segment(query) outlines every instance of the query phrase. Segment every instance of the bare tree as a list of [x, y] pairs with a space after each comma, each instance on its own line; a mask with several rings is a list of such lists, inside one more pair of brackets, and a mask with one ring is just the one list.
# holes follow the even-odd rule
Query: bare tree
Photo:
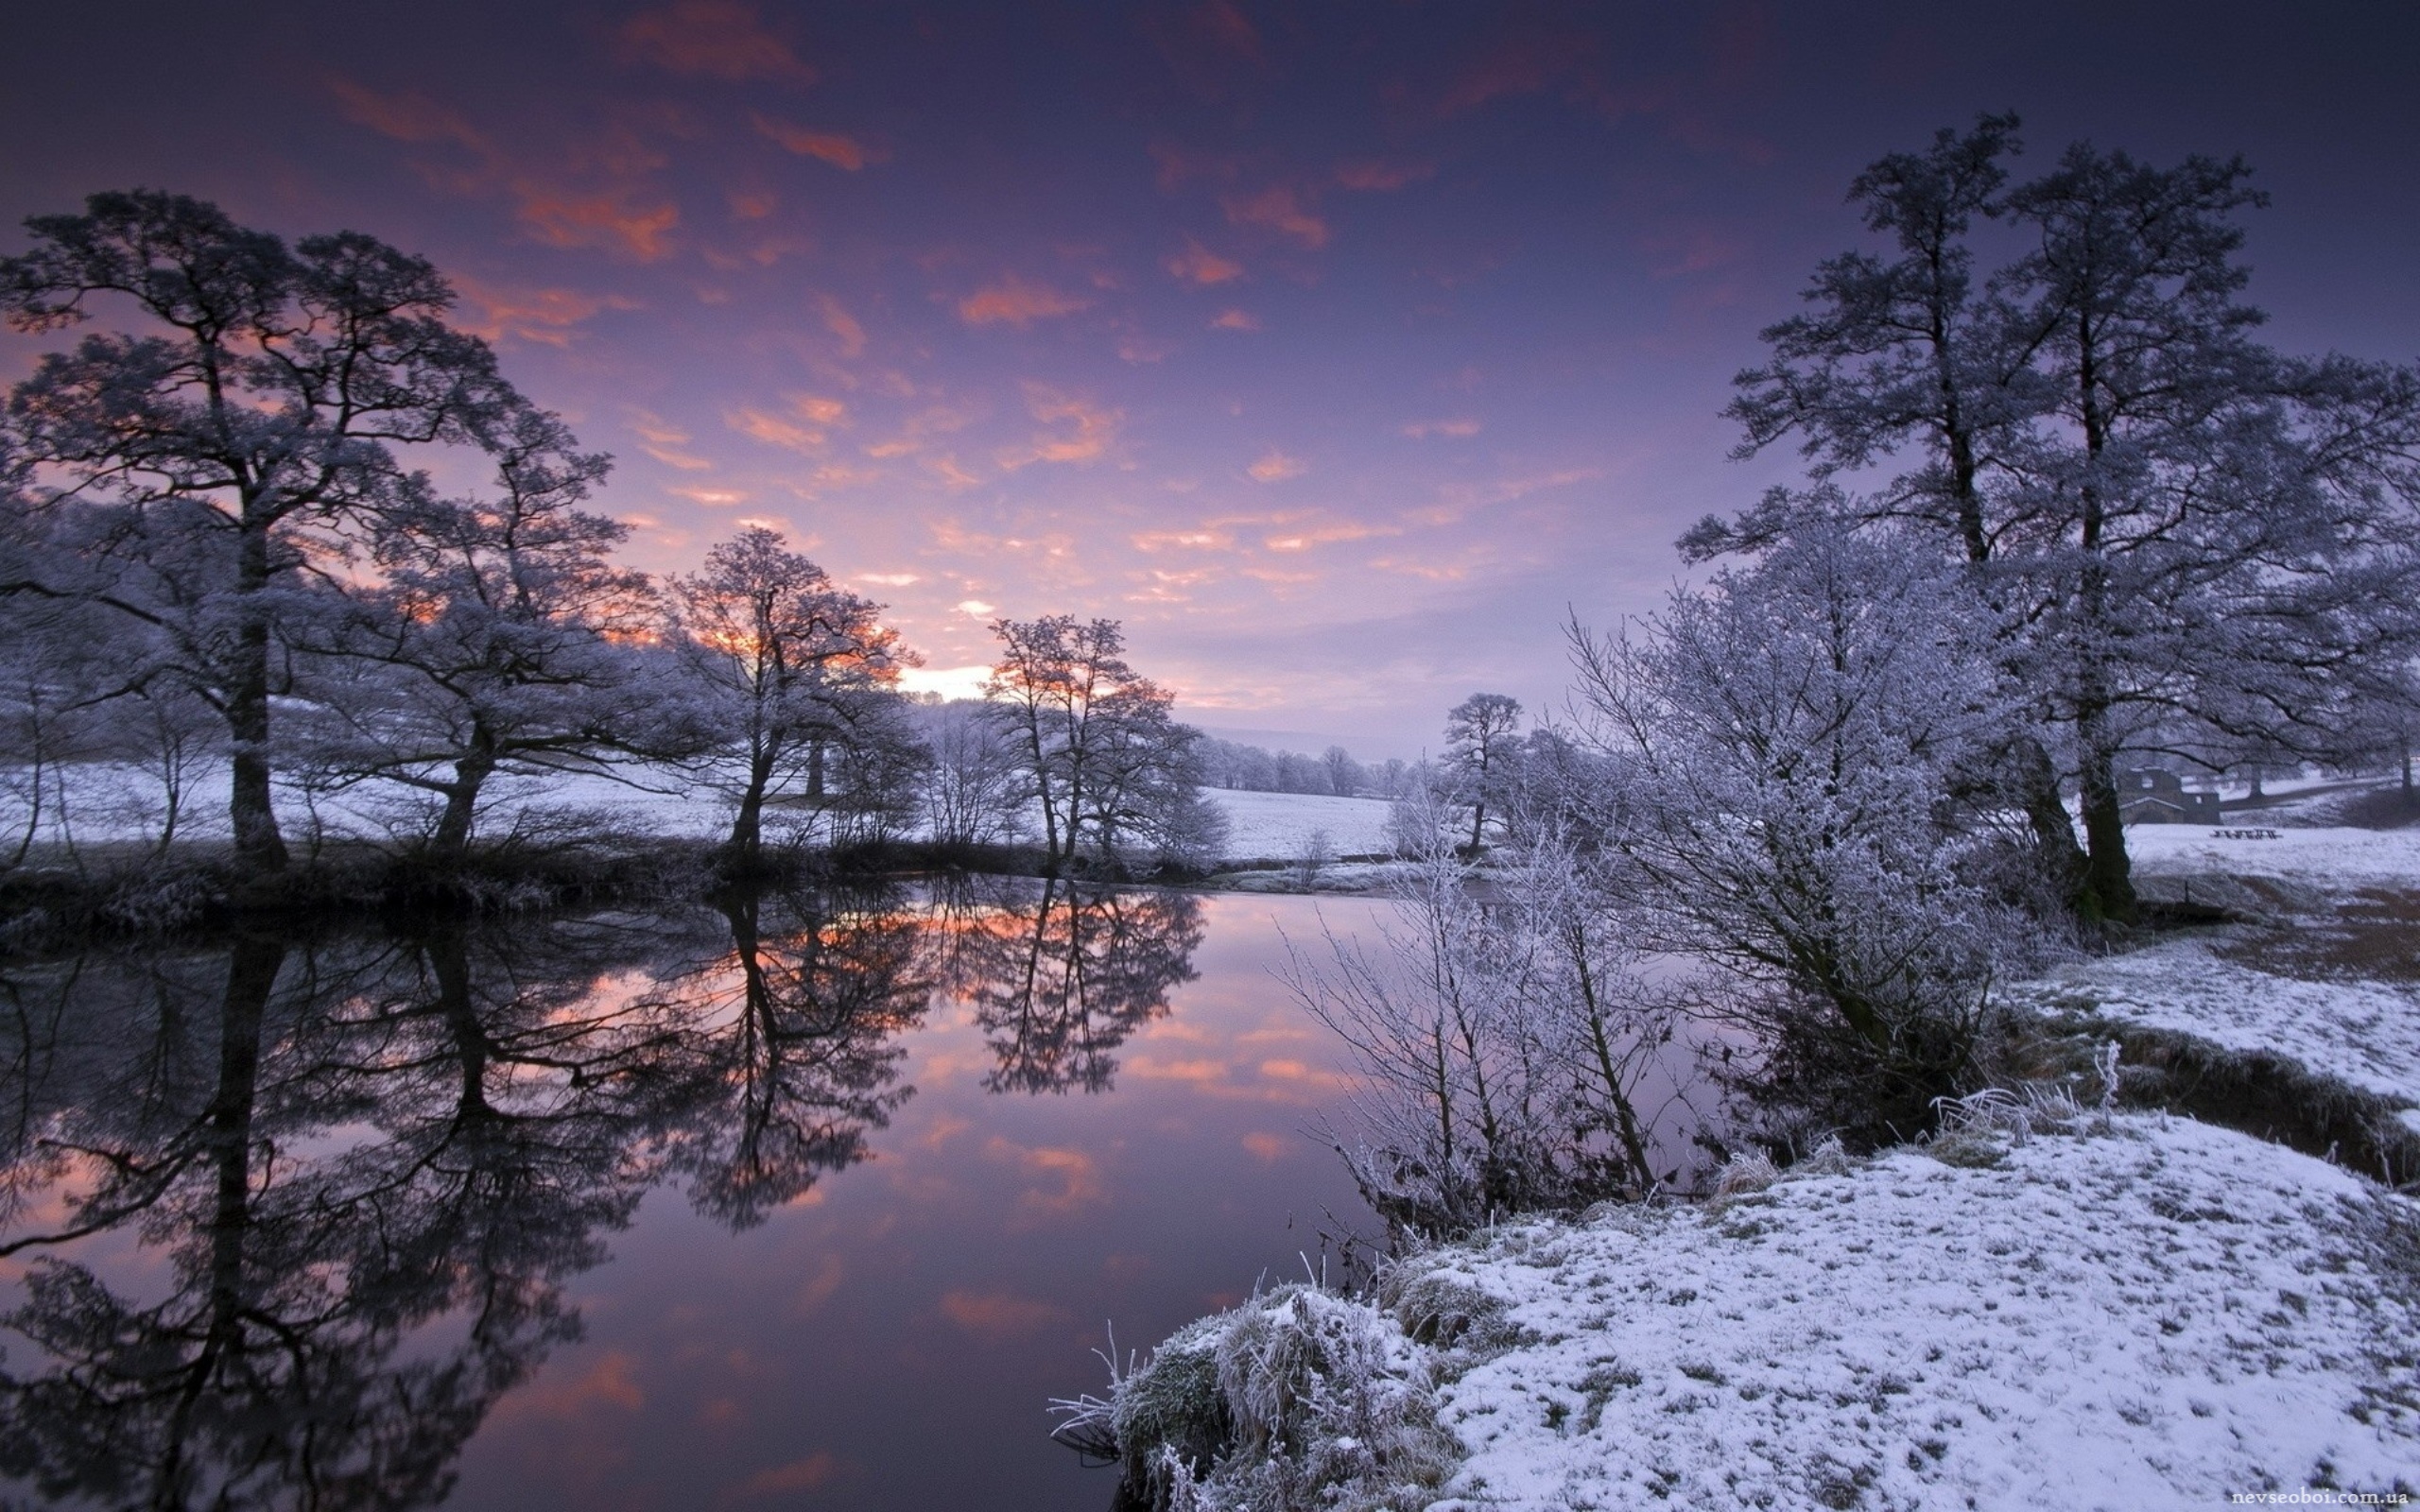
[[1001, 618], [992, 627], [1003, 645], [985, 692], [1012, 740], [1044, 829], [1046, 863], [1054, 873], [1086, 851], [1115, 868], [1121, 839], [1140, 839], [1166, 852], [1215, 850], [1219, 816], [1200, 798], [1201, 770], [1191, 754], [1198, 733], [1172, 719], [1173, 696], [1143, 678], [1124, 659], [1119, 623], [1100, 618], [1082, 625], [1068, 615], [1023, 622]]
[[925, 832], [933, 842], [943, 847], [967, 848], [1011, 841], [1019, 831], [1022, 786], [1019, 763], [998, 720], [979, 702], [961, 700], [925, 708], [919, 715], [930, 764], [923, 789]]
[[870, 758], [890, 730], [882, 715], [908, 656], [895, 632], [878, 623], [881, 606], [837, 588], [821, 567], [788, 547], [779, 532], [753, 525], [708, 551], [704, 572], [675, 580], [683, 657], [710, 696], [720, 740], [736, 759], [740, 771], [731, 786], [737, 809], [728, 848], [735, 864], [748, 870], [759, 865], [763, 809], [768, 796], [789, 778], [802, 779], [807, 800], [820, 805], [829, 797], [829, 764], [837, 747]]
[[609, 551], [628, 535], [627, 525], [579, 507], [610, 469], [607, 456], [583, 453], [559, 418], [523, 406], [498, 436], [494, 494], [459, 500], [415, 497], [387, 512], [372, 550], [384, 580], [347, 598], [330, 627], [297, 616], [288, 638], [318, 654], [300, 686], [317, 711], [307, 747], [310, 782], [325, 789], [380, 781], [431, 795], [439, 801], [427, 837], [434, 854], [458, 858], [467, 849], [489, 781], [498, 774], [596, 770], [608, 757], [649, 748], [668, 712], [633, 644], [652, 630], [655, 598], [646, 575], [614, 565]]

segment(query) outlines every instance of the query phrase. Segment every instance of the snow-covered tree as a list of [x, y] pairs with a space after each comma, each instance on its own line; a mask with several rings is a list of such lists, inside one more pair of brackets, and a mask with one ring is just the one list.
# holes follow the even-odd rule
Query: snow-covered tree
[[1200, 733], [1172, 719], [1173, 695], [1142, 677], [1123, 658], [1123, 633], [1116, 621], [1056, 616], [1023, 622], [1001, 618], [992, 626], [1003, 650], [985, 689], [998, 720], [1011, 736], [1043, 827], [1046, 863], [1054, 872], [1084, 853], [1115, 868], [1120, 845], [1144, 844], [1166, 858], [1197, 862], [1217, 848], [1219, 815], [1200, 797], [1201, 772], [1192, 751]]
[[372, 548], [380, 581], [349, 596], [341, 613], [297, 625], [290, 637], [315, 652], [299, 687], [314, 708], [304, 745], [307, 782], [334, 788], [378, 781], [434, 796], [438, 804], [425, 828], [431, 851], [449, 858], [464, 852], [493, 776], [594, 769], [614, 755], [678, 746], [666, 732], [679, 716], [636, 646], [652, 636], [656, 599], [645, 575], [614, 564], [609, 552], [629, 534], [627, 525], [579, 507], [610, 468], [607, 456], [582, 452], [558, 417], [524, 405], [499, 428], [493, 493], [481, 497], [439, 500], [418, 490], [382, 514]]
[[925, 833], [938, 846], [963, 848], [1007, 843], [1019, 833], [1023, 786], [1017, 755], [999, 721], [979, 701], [960, 700], [922, 707], [916, 718], [929, 764], [921, 788]]
[[238, 857], [256, 872], [282, 868], [287, 852], [271, 802], [273, 696], [283, 690], [280, 622], [302, 602], [314, 567], [340, 555], [347, 534], [404, 499], [411, 475], [394, 448], [424, 443], [483, 446], [519, 403], [484, 342], [445, 323], [454, 293], [431, 265], [354, 232], [310, 237], [294, 244], [235, 224], [213, 204], [140, 190], [92, 196], [83, 214], [32, 217], [33, 249], [0, 261], [0, 307], [19, 331], [44, 332], [84, 321], [104, 300], [129, 301], [147, 318], [143, 331], [89, 335], [69, 351], [47, 352], [9, 395], [9, 422], [22, 456], [105, 517], [85, 558], [114, 569], [105, 583], [11, 582], [17, 593], [79, 592], [157, 632], [184, 684], [226, 721], [232, 763], [231, 816]]
[[1439, 765], [1459, 802], [1470, 810], [1470, 851], [1476, 855], [1482, 846], [1488, 814], [1495, 800], [1512, 747], [1517, 745], [1521, 708], [1517, 700], [1502, 694], [1475, 693], [1448, 712], [1444, 733], [1447, 746]]
[[1758, 991], [1746, 995], [1780, 1030], [1824, 1029], [1844, 1057], [1884, 1074], [1885, 1092], [1922, 1104], [1968, 1071], [1983, 988], [2013, 936], [2000, 907], [1961, 870], [1962, 845], [1941, 823], [1953, 779], [1976, 739], [1989, 733], [1990, 666], [1970, 643], [1977, 618], [1960, 576], [1891, 536], [1865, 536], [1844, 525], [1801, 528], [1753, 569], [1721, 571], [1700, 592], [1680, 592], [1633, 637], [1572, 632], [1587, 735], [1606, 760], [1607, 777], [1593, 826], [1603, 858], [1597, 876], [1616, 894], [1642, 945], [1716, 963]]
[[[2135, 908], [2115, 776], [2126, 752], [2156, 748], [2216, 767], [2255, 740], [2318, 755], [2342, 725], [2342, 693], [2364, 666], [2407, 656], [2420, 633], [2420, 553], [2411, 507], [2420, 487], [2420, 373], [2341, 357], [2287, 359], [2252, 338], [2261, 314], [2244, 302], [2238, 212], [2261, 202], [2241, 162], [2189, 158], [2171, 169], [2078, 145], [2041, 179], [2009, 189], [1998, 159], [2014, 148], [2013, 118], [1988, 116], [1970, 133], [1942, 132], [1928, 151], [1884, 158], [1852, 185], [1870, 227], [1894, 239], [1895, 257], [1850, 254], [1823, 265], [1807, 296], [1813, 310], [1767, 331], [1772, 360], [1740, 376], [1744, 452], [1796, 435], [1818, 474], [1903, 466], [1858, 508], [1873, 524], [1910, 523], [1971, 570], [2000, 630], [1994, 651], [2023, 695], [1996, 763], [2085, 918], [2129, 919]], [[1695, 554], [1766, 547], [1815, 511], [1783, 491], [1735, 522], [1707, 521], [1683, 541]], [[1969, 240], [1977, 216], [1998, 217], [2028, 248], [1978, 283]], [[2080, 857], [2055, 793], [2063, 774], [2077, 791], [2086, 842]]]
[[[674, 580], [682, 653], [709, 699], [709, 717], [734, 770], [726, 783], [737, 808], [729, 845], [734, 862], [746, 870], [758, 865], [765, 800], [793, 780], [802, 783], [806, 801], [822, 808], [834, 795], [832, 765], [840, 756], [869, 765], [904, 741], [891, 715], [899, 669], [909, 660], [895, 632], [879, 623], [881, 606], [836, 587], [821, 568], [788, 546], [778, 531], [752, 525], [708, 552], [703, 572]], [[888, 770], [863, 773], [859, 786], [911, 796], [913, 786]]]

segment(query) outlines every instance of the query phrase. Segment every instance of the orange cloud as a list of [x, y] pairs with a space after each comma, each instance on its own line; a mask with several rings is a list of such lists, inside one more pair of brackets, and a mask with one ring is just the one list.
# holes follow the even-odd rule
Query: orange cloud
[[713, 77], [734, 82], [767, 78], [802, 85], [815, 81], [816, 71], [798, 58], [788, 44], [758, 25], [753, 8], [729, 0], [676, 0], [668, 9], [634, 15], [620, 30], [620, 55], [625, 61], [649, 64], [678, 75]]
[[1087, 308], [1090, 301], [1008, 274], [995, 284], [984, 286], [959, 301], [958, 312], [962, 319], [972, 325], [1005, 323], [1022, 329], [1036, 319], [1061, 317]]
[[1219, 329], [1251, 332], [1262, 329], [1262, 321], [1258, 317], [1237, 308], [1232, 308], [1224, 311], [1210, 323], [1212, 329]]
[[1188, 236], [1185, 249], [1167, 260], [1165, 266], [1169, 273], [1182, 281], [1200, 286], [1207, 286], [1228, 282], [1242, 276], [1244, 269], [1241, 265], [1210, 251], [1196, 239]]
[[576, 198], [519, 185], [522, 198], [517, 215], [540, 240], [555, 247], [620, 247], [644, 263], [666, 255], [666, 234], [679, 223], [678, 208], [668, 203], [636, 209], [626, 205], [619, 192]]
[[726, 416], [726, 423], [733, 429], [765, 443], [805, 453], [821, 452], [828, 440], [827, 428], [848, 423], [846, 406], [841, 402], [817, 395], [790, 394], [788, 418], [747, 405]]
[[1346, 189], [1367, 192], [1392, 191], [1433, 177], [1436, 165], [1426, 163], [1397, 163], [1381, 160], [1361, 160], [1340, 163], [1335, 171], [1336, 181]]
[[1301, 476], [1307, 471], [1307, 463], [1272, 447], [1247, 468], [1247, 472], [1255, 482], [1268, 483], [1287, 480]]
[[939, 1304], [942, 1314], [959, 1326], [991, 1342], [1004, 1342], [1019, 1338], [1070, 1319], [1066, 1311], [1057, 1305], [1004, 1293], [979, 1294], [955, 1289], [943, 1295]]
[[562, 348], [569, 345], [576, 328], [604, 309], [628, 310], [638, 308], [636, 302], [620, 296], [591, 296], [568, 289], [506, 290], [458, 275], [453, 282], [478, 313], [462, 322], [466, 329], [494, 343], [509, 337]]
[[778, 204], [777, 197], [769, 192], [732, 192], [726, 197], [735, 218], [745, 220], [762, 219], [769, 215]]
[[666, 465], [686, 471], [711, 470], [711, 461], [679, 450], [692, 439], [688, 433], [646, 410], [631, 407], [631, 427], [643, 439], [642, 451]]
[[812, 157], [850, 172], [859, 171], [871, 162], [884, 161], [888, 154], [844, 134], [814, 131], [752, 112], [751, 118], [759, 132], [795, 155]]
[[804, 1458], [783, 1466], [760, 1471], [740, 1486], [736, 1494], [743, 1497], [795, 1493], [816, 1489], [830, 1481], [841, 1469], [840, 1462], [828, 1451], [819, 1450]]
[[1097, 407], [1080, 397], [1069, 395], [1041, 384], [1027, 384], [1026, 390], [1028, 410], [1035, 420], [1048, 425], [1073, 428], [1037, 433], [1028, 446], [1005, 450], [996, 460], [1011, 471], [1035, 461], [1082, 464], [1098, 459], [1115, 443], [1123, 417], [1122, 411]]
[[1273, 1163], [1285, 1155], [1288, 1147], [1287, 1142], [1275, 1134], [1256, 1131], [1245, 1135], [1241, 1141], [1243, 1147], [1264, 1163]]
[[1303, 204], [1293, 188], [1282, 184], [1270, 186], [1254, 196], [1227, 198], [1220, 201], [1231, 223], [1262, 227], [1296, 239], [1308, 249], [1316, 249], [1325, 246], [1330, 234], [1326, 224]]
[[417, 144], [449, 142], [483, 155], [493, 152], [493, 147], [461, 115], [412, 93], [385, 97], [341, 77], [330, 77], [328, 87], [338, 98], [348, 118], [397, 141]]

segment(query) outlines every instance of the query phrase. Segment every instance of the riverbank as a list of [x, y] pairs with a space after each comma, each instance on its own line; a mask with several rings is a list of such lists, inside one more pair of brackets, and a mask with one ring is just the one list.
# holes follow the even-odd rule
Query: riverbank
[[[2181, 829], [2136, 832], [2146, 894], [2210, 920], [2011, 989], [2052, 1049], [2118, 1038], [2159, 1058], [2119, 1070], [2131, 1111], [2101, 1110], [2088, 1073], [2017, 1117], [2007, 1111], [1962, 1135], [1853, 1160], [1834, 1147], [1785, 1173], [1754, 1157], [1733, 1162], [1712, 1199], [1600, 1208], [1578, 1220], [1510, 1223], [1401, 1261], [1357, 1310], [1369, 1359], [1414, 1351], [1360, 1399], [1398, 1401], [1393, 1418], [1446, 1435], [1451, 1469], [1427, 1439], [1399, 1476], [1377, 1463], [1353, 1469], [1348, 1505], [1476, 1508], [1619, 1508], [1666, 1501], [1794, 1508], [1893, 1507], [2049, 1508], [2221, 1504], [2237, 1493], [2420, 1492], [2420, 1209], [2393, 1184], [2412, 1182], [2420, 1125], [2420, 834], [2311, 827], [2262, 841]], [[1292, 1457], [1241, 1450], [1201, 1487], [1178, 1486], [1200, 1506], [1292, 1504], [1234, 1496], [1346, 1461], [1319, 1446]], [[1188, 1330], [1193, 1349], [1214, 1348], [1224, 1324]]]

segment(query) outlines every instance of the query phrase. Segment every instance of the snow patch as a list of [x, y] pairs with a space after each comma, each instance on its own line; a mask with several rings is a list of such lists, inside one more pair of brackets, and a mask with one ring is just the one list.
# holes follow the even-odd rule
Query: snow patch
[[2420, 1274], [2411, 1259], [2416, 1210], [2321, 1161], [2192, 1121], [2121, 1117], [2111, 1138], [2037, 1137], [1992, 1169], [1955, 1168], [1903, 1148], [1841, 1176], [1789, 1177], [1722, 1208], [1616, 1209], [1587, 1228], [1529, 1223], [1434, 1252], [1422, 1263], [1503, 1302], [1509, 1321], [1541, 1340], [1478, 1364], [1440, 1392], [1442, 1418], [1469, 1455], [1447, 1506], [1548, 1509], [1680, 1505], [2123, 1508], [2223, 1503], [2227, 1493], [2325, 1484], [2377, 1489], [2406, 1485], [2420, 1458], [2412, 1341], [2420, 1338]]

